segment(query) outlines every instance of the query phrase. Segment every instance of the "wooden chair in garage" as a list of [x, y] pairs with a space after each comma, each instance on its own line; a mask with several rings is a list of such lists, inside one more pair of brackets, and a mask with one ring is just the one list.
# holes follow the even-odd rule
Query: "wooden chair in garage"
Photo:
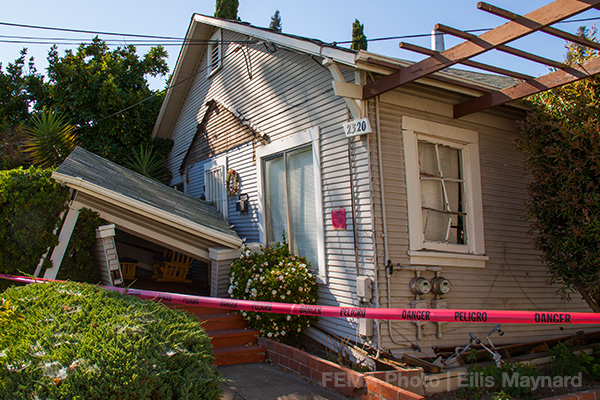
[[166, 249], [163, 255], [163, 259], [154, 264], [154, 275], [151, 277], [159, 282], [168, 282], [191, 283], [191, 280], [187, 279], [187, 274], [191, 265], [193, 258], [178, 252], [172, 250]]
[[125, 281], [126, 280], [131, 280], [135, 279], [135, 276], [137, 264], [138, 261], [133, 259], [123, 258], [121, 259], [120, 260], [120, 264], [122, 275]]

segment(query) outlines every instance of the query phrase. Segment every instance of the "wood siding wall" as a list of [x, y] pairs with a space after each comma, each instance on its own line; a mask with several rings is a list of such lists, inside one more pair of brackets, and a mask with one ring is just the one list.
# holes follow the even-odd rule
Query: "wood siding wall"
[[[527, 197], [527, 175], [523, 167], [521, 156], [512, 143], [517, 130], [515, 119], [518, 115], [505, 117], [482, 113], [458, 120], [451, 119], [451, 105], [459, 99], [439, 96], [443, 92], [429, 93], [421, 87], [393, 91], [382, 97], [380, 107], [381, 144], [384, 174], [385, 201], [389, 246], [389, 258], [393, 264], [408, 266], [408, 233], [407, 196], [405, 178], [401, 124], [403, 116], [410, 116], [473, 130], [479, 132], [479, 143], [486, 253], [489, 258], [484, 268], [443, 267], [441, 274], [453, 284], [451, 292], [445, 296], [449, 308], [464, 309], [492, 309], [544, 311], [590, 311], [575, 294], [572, 302], [564, 304], [556, 293], [557, 287], [549, 285], [546, 269], [538, 260], [538, 254], [532, 247], [527, 225], [521, 217], [523, 203]], [[382, 328], [384, 348], [404, 350], [412, 343], [419, 343], [421, 347], [465, 345], [468, 340], [468, 332], [473, 332], [482, 339], [494, 324], [447, 323], [441, 326], [442, 337], [436, 337], [437, 327], [436, 323], [423, 323], [423, 339], [417, 341], [415, 324], [408, 322], [392, 322], [393, 342], [386, 323]], [[398, 268], [390, 278], [391, 303], [387, 304], [387, 289], [384, 265], [381, 215], [380, 186], [378, 171], [376, 135], [371, 135], [372, 170], [377, 238], [379, 289], [382, 307], [410, 307], [410, 301], [414, 296], [409, 289], [409, 282], [415, 276], [415, 272]], [[511, 324], [503, 327], [505, 335], [494, 340], [495, 344], [523, 342], [568, 335], [592, 326], [571, 326], [520, 324]], [[374, 101], [370, 103], [370, 121], [375, 122]], [[433, 278], [435, 272], [422, 272], [422, 276]], [[424, 296], [430, 307], [433, 294]]]
[[[321, 174], [323, 186], [323, 216], [325, 223], [325, 241], [328, 284], [320, 286], [320, 304], [326, 305], [357, 306], [356, 285], [357, 266], [355, 261], [354, 240], [351, 212], [349, 142], [342, 129], [342, 124], [350, 118], [343, 100], [334, 95], [331, 83], [332, 77], [328, 70], [319, 64], [321, 60], [280, 48], [272, 54], [261, 44], [252, 45], [234, 53], [237, 43], [224, 46], [225, 58], [222, 69], [208, 79], [203, 71], [195, 76], [171, 133], [174, 145], [169, 161], [171, 171], [176, 174], [200, 122], [205, 114], [207, 101], [216, 100], [229, 110], [233, 110], [260, 134], [266, 134], [274, 141], [318, 126], [320, 131]], [[359, 273], [375, 277], [371, 217], [370, 173], [368, 160], [369, 148], [367, 139], [354, 139], [351, 148], [352, 170], [356, 203]], [[250, 194], [250, 212], [235, 221], [232, 210], [235, 205], [230, 199], [230, 222], [241, 236], [253, 241], [258, 239], [258, 230], [256, 169], [255, 148], [262, 143], [254, 139], [247, 147], [241, 146], [226, 152], [228, 166], [240, 173], [242, 193]], [[356, 340], [357, 320], [322, 318], [319, 323], [320, 327], [338, 335]], [[332, 230], [331, 211], [341, 207], [345, 208], [348, 218], [347, 231]], [[244, 37], [224, 30], [223, 40], [248, 40]], [[191, 173], [188, 192], [200, 195], [199, 188]], [[207, 60], [200, 59], [198, 69], [204, 68]], [[354, 76], [352, 72], [346, 71], [349, 79]], [[251, 61], [246, 64], [245, 55]]]

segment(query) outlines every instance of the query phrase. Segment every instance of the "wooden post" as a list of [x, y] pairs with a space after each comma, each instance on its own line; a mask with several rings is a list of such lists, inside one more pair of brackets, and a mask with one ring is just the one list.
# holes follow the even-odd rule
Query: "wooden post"
[[73, 231], [79, 215], [80, 208], [74, 208], [70, 206], [58, 238], [59, 242], [53, 251], [50, 259], [52, 263], [53, 267], [45, 271], [44, 276], [45, 279], [56, 279], [57, 274], [61, 264]]

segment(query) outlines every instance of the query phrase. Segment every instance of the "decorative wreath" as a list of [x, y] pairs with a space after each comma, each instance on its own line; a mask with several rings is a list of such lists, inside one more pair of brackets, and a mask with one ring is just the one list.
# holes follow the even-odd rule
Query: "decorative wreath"
[[239, 175], [234, 169], [230, 169], [227, 174], [226, 180], [227, 184], [227, 192], [228, 196], [235, 196], [239, 194], [240, 188], [240, 180]]

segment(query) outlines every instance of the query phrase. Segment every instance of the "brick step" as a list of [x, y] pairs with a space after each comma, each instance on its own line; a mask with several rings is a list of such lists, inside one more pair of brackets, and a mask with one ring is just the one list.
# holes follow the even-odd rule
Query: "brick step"
[[207, 331], [221, 330], [228, 329], [243, 328], [247, 327], [246, 323], [243, 319], [241, 315], [237, 314], [225, 313], [220, 314], [211, 314], [197, 315], [197, 317], [202, 323], [202, 327]]
[[170, 307], [176, 308], [180, 310], [187, 310], [190, 314], [198, 316], [201, 315], [219, 314], [226, 313], [227, 310], [220, 308], [216, 308], [206, 307], [194, 305], [187, 305], [178, 304]]
[[257, 345], [240, 345], [238, 346], [230, 346], [213, 348], [213, 353], [215, 357], [215, 365], [219, 366], [259, 362], [265, 362], [265, 348]]
[[208, 331], [206, 332], [211, 339], [211, 343], [214, 348], [250, 344], [256, 344], [260, 332], [249, 328], [238, 328], [236, 329], [225, 329]]

